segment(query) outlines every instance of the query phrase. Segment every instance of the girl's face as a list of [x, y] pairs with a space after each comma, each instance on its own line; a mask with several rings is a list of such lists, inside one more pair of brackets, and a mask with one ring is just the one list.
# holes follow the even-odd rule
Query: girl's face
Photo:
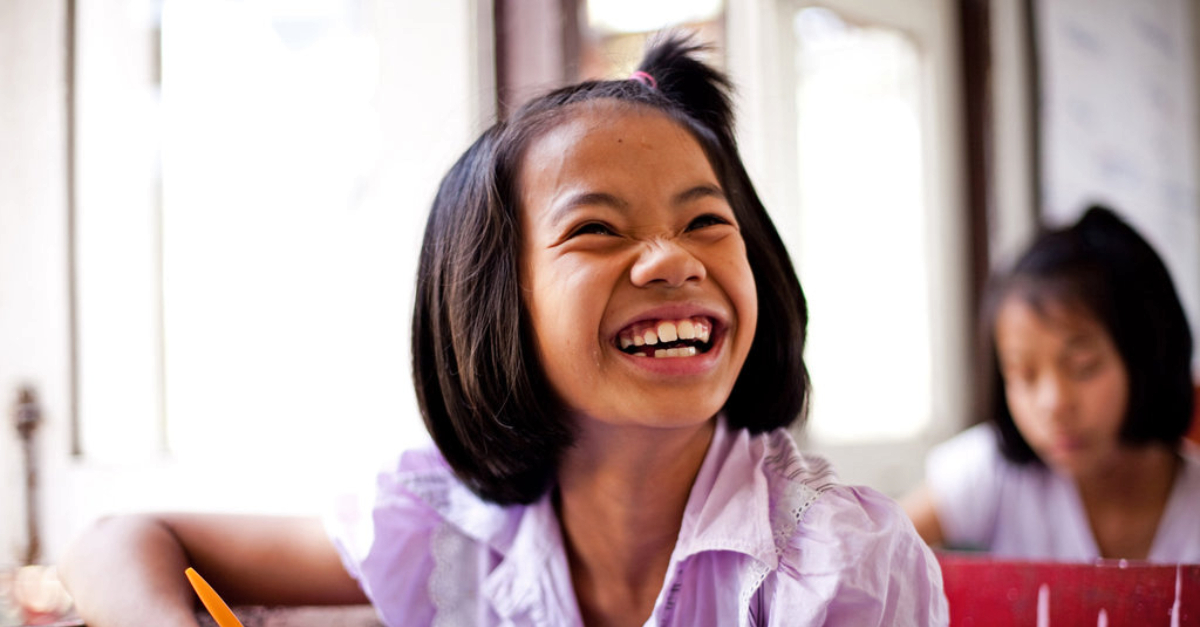
[[1004, 382], [1007, 401], [1016, 426], [1034, 451], [1053, 469], [1076, 478], [1104, 471], [1123, 447], [1120, 436], [1128, 405], [1129, 381], [1125, 365], [1110, 335], [1099, 321], [1082, 308], [1049, 302], [1041, 314], [1019, 295], [1009, 295], [998, 310], [995, 328], [996, 346]]
[[522, 253], [521, 283], [542, 368], [558, 396], [574, 414], [611, 424], [668, 427], [702, 424], [719, 411], [730, 394], [753, 340], [758, 315], [755, 285], [735, 214], [700, 145], [686, 130], [663, 114], [610, 102], [584, 104], [563, 123], [529, 144], [520, 174]]

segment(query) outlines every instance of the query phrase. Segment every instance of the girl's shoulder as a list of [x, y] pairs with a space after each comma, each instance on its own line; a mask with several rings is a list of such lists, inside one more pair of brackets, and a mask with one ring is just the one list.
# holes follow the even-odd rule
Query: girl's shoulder
[[388, 517], [393, 510], [400, 516], [408, 517], [418, 510], [430, 526], [448, 523], [478, 540], [485, 540], [482, 527], [492, 532], [496, 526], [505, 526], [521, 508], [498, 505], [480, 497], [458, 478], [440, 452], [433, 445], [403, 452], [392, 466], [379, 473], [376, 480], [374, 509], [376, 517]]
[[421, 538], [448, 524], [476, 540], [491, 540], [495, 534], [505, 532], [520, 509], [501, 506], [484, 500], [468, 488], [455, 474], [440, 452], [430, 445], [404, 451], [378, 471], [371, 485], [364, 485], [339, 497], [335, 510], [326, 520], [334, 538], [344, 542], [349, 553], [362, 554], [372, 548], [378, 548], [381, 538], [392, 542], [397, 538]]
[[774, 599], [771, 615], [803, 616], [817, 606], [823, 615], [816, 622], [851, 624], [944, 624], [945, 604], [939, 568], [931, 551], [916, 533], [900, 506], [892, 499], [870, 487], [841, 484], [829, 462], [819, 456], [799, 451], [790, 438], [768, 435], [763, 468], [773, 496], [772, 527], [776, 537], [778, 561], [773, 575], [765, 583], [768, 597]]
[[326, 518], [327, 530], [346, 570], [354, 577], [389, 624], [429, 624], [447, 597], [479, 584], [477, 580], [445, 575], [457, 564], [479, 564], [482, 558], [511, 544], [522, 507], [505, 508], [482, 500], [457, 478], [440, 453], [433, 447], [408, 450], [378, 471], [370, 489], [365, 485], [336, 504], [336, 511]]
[[[858, 530], [869, 530], [872, 535], [885, 528], [906, 528], [907, 518], [894, 500], [869, 487], [849, 485], [841, 482], [832, 464], [819, 454], [801, 451], [788, 431], [778, 430], [763, 435], [762, 471], [768, 490], [772, 513], [772, 527], [778, 539], [791, 538], [794, 542], [806, 538], [824, 541], [833, 540], [840, 542]], [[849, 519], [855, 520], [855, 524], [843, 525]], [[825, 531], [834, 532], [826, 537]]]
[[[765, 435], [765, 448], [762, 466], [770, 497], [771, 522], [782, 564], [789, 559], [804, 556], [803, 567], [821, 570], [833, 565], [844, 565], [856, 562], [877, 549], [885, 551], [895, 548], [897, 542], [923, 546], [904, 512], [894, 500], [870, 487], [844, 484], [839, 479], [832, 465], [820, 455], [800, 451], [787, 432], [773, 432]], [[827, 559], [822, 563], [812, 558], [823, 554]], [[801, 559], [794, 563], [800, 569]]]
[[1174, 491], [1178, 496], [1173, 498], [1187, 504], [1190, 518], [1200, 514], [1200, 446], [1185, 441], [1179, 452], [1182, 463], [1177, 479], [1176, 487]]
[[375, 494], [382, 496], [401, 494], [407, 494], [430, 500], [441, 500], [446, 494], [464, 486], [455, 477], [448, 463], [435, 447], [429, 445], [404, 451], [387, 466], [379, 470], [376, 476]]
[[967, 428], [941, 443], [934, 446], [930, 453], [930, 459], [949, 464], [957, 464], [968, 463], [976, 465], [983, 463], [990, 464], [1000, 463], [1003, 459], [1000, 450], [999, 440], [995, 430], [990, 424], [984, 423]]
[[802, 494], [813, 499], [841, 483], [832, 464], [821, 455], [801, 451], [790, 433], [783, 428], [758, 436], [762, 442], [762, 470], [773, 494]]
[[764, 589], [772, 602], [770, 615], [784, 617], [802, 615], [819, 606], [821, 614], [810, 624], [883, 625], [947, 625], [948, 610], [939, 563], [931, 550], [918, 536], [910, 521], [895, 502], [870, 488], [841, 485], [826, 491], [811, 507], [780, 555], [778, 567]]
[[948, 501], [995, 499], [1005, 492], [1014, 490], [1023, 494], [1055, 491], [1062, 487], [1055, 485], [1061, 482], [1041, 464], [1033, 462], [1021, 464], [1010, 461], [1001, 453], [999, 439], [993, 426], [985, 423], [971, 427], [932, 448], [926, 460], [925, 481], [934, 494], [936, 504], [943, 505]]

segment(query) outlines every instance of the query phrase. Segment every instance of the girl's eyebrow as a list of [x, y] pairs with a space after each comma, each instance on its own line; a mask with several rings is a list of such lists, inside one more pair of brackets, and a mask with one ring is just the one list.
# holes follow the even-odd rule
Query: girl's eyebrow
[[[551, 212], [549, 221], [551, 226], [556, 226], [565, 219], [567, 215], [581, 207], [598, 205], [611, 207], [618, 210], [625, 210], [629, 209], [629, 203], [611, 194], [600, 192], [581, 192], [569, 196], [555, 207]], [[726, 199], [725, 193], [718, 186], [711, 184], [700, 184], [677, 194], [672, 198], [672, 204], [678, 206], [701, 198], [714, 197], [722, 200]]]
[[715, 184], [700, 184], [676, 195], [673, 200], [676, 205], [684, 204], [701, 198], [714, 197], [722, 200], [726, 200], [726, 196], [723, 190]]

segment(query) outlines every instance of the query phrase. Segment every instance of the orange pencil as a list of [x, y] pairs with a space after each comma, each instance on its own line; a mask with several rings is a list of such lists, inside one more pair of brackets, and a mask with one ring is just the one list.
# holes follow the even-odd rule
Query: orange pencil
[[202, 602], [219, 627], [243, 627], [242, 623], [238, 620], [231, 610], [215, 591], [193, 568], [189, 567], [185, 572], [186, 576]]

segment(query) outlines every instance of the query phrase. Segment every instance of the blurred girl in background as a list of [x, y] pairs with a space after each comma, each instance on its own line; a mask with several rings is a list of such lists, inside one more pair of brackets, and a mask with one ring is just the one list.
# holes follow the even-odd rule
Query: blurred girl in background
[[999, 557], [1077, 561], [1120, 558], [1166, 562], [1200, 562], [1200, 463], [1183, 441], [1193, 416], [1192, 340], [1185, 314], [1166, 267], [1152, 248], [1134, 229], [1107, 208], [1091, 207], [1074, 226], [1041, 234], [1010, 272], [992, 284], [984, 306], [984, 328], [991, 348], [992, 390], [989, 422], [972, 428], [933, 450], [927, 461], [925, 485], [904, 502], [919, 533], [933, 546], [987, 551]]

